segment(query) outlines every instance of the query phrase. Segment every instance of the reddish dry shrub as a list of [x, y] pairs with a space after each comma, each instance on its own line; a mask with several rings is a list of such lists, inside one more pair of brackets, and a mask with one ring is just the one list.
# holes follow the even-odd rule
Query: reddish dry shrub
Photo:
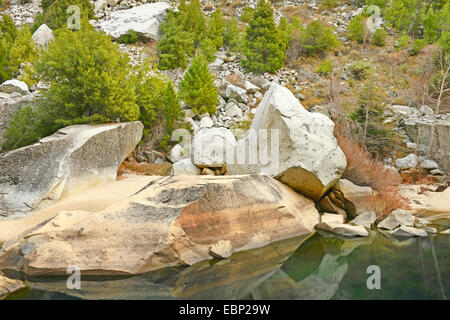
[[369, 186], [378, 191], [378, 193], [367, 200], [369, 208], [376, 212], [379, 219], [389, 215], [390, 212], [398, 208], [407, 208], [407, 201], [398, 193], [397, 189], [392, 186], [398, 185], [401, 181], [399, 175], [391, 170], [387, 169], [381, 161], [372, 158], [370, 154], [357, 140], [351, 133], [350, 127], [337, 123], [335, 133], [338, 143], [345, 155], [347, 160], [347, 167], [342, 177], [358, 185], [365, 186]]
[[386, 187], [397, 185], [401, 182], [399, 175], [388, 169], [384, 165], [381, 161], [372, 158], [370, 154], [358, 141], [351, 133], [351, 130], [338, 123], [337, 122], [335, 130], [335, 135], [338, 143], [341, 149], [344, 153], [347, 159], [347, 167], [343, 175], [344, 178], [353, 182], [358, 185], [365, 186], [369, 186], [378, 191]]
[[377, 220], [380, 221], [387, 217], [393, 210], [401, 208], [402, 209], [408, 209], [408, 205], [407, 200], [400, 195], [396, 188], [385, 188], [380, 190], [379, 190], [378, 194], [373, 196], [367, 200], [367, 209], [377, 212]]
[[159, 163], [161, 164], [141, 163], [137, 163], [133, 157], [130, 161], [125, 161], [120, 165], [119, 170], [117, 176], [117, 180], [121, 180], [124, 179], [124, 173], [131, 173], [139, 175], [160, 176], [165, 176], [169, 175], [172, 168], [171, 164], [167, 162]]

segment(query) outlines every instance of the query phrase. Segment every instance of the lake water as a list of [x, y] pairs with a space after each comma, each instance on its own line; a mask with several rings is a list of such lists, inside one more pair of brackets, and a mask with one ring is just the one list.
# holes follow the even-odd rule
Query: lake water
[[[82, 277], [82, 290], [67, 290], [64, 278], [56, 277], [29, 278], [22, 275], [11, 275], [27, 281], [28, 287], [9, 296], [8, 299], [200, 299], [204, 300], [211, 299], [450, 299], [450, 235], [444, 235], [422, 238], [411, 238], [400, 241], [388, 238], [380, 232], [372, 231], [370, 237], [347, 240], [329, 237], [316, 233], [312, 236], [295, 238], [274, 243], [262, 248], [236, 253], [230, 259], [204, 261], [190, 267], [164, 269], [133, 277]], [[367, 279], [372, 275], [367, 273], [367, 268], [373, 264], [381, 268], [380, 289], [367, 289]], [[437, 221], [439, 230], [448, 227], [449, 220]]]

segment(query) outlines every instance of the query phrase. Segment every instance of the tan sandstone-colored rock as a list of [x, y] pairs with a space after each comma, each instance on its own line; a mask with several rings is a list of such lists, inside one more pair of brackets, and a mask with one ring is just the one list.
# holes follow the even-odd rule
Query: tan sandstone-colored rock
[[115, 180], [119, 166], [133, 150], [142, 137], [143, 125], [139, 122], [130, 122], [126, 123], [102, 125], [75, 125], [64, 128], [32, 145], [5, 153], [0, 159], [0, 189], [3, 195], [0, 205], [0, 212], [5, 212], [10, 217], [19, 217], [25, 215], [31, 210], [52, 204], [68, 194], [82, 190], [93, 185]]
[[355, 217], [362, 213], [370, 210], [368, 205], [370, 198], [376, 193], [369, 187], [365, 187], [359, 186], [354, 184], [348, 180], [344, 179], [340, 179], [334, 188], [341, 193], [344, 198], [345, 209], [349, 217]]
[[8, 278], [0, 271], [0, 300], [6, 298], [7, 295], [25, 287], [24, 283], [21, 281]]
[[320, 218], [313, 201], [297, 194], [291, 189], [271, 177], [263, 175], [233, 176], [182, 176], [164, 177], [154, 180], [131, 197], [98, 212], [74, 211], [63, 211], [20, 236], [5, 243], [0, 254], [0, 268], [19, 269], [28, 274], [65, 274], [69, 265], [78, 265], [84, 275], [93, 274], [138, 274], [165, 267], [190, 264], [211, 258], [210, 248], [220, 241], [229, 241], [234, 252], [260, 247], [275, 241], [312, 233]]

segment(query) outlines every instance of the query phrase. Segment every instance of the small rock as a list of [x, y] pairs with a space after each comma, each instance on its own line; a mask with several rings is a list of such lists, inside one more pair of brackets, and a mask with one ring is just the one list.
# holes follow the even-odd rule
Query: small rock
[[12, 79], [4, 82], [0, 85], [0, 92], [11, 93], [16, 92], [24, 95], [29, 94], [30, 94], [28, 87], [25, 82], [16, 79]]
[[213, 257], [221, 259], [225, 259], [231, 256], [233, 252], [233, 247], [230, 240], [221, 240], [211, 246], [209, 253]]
[[427, 232], [425, 230], [407, 226], [403, 225], [388, 233], [397, 237], [412, 237], [416, 236], [423, 237], [427, 236]]
[[386, 218], [378, 224], [378, 228], [392, 230], [398, 227], [399, 226], [405, 226], [412, 227], [414, 224], [415, 218], [408, 211], [400, 209], [396, 209], [398, 210], [391, 211], [393, 212]]
[[425, 105], [421, 106], [421, 107], [419, 111], [422, 115], [434, 115], [434, 110], [429, 107]]
[[34, 42], [37, 46], [43, 47], [47, 47], [50, 42], [53, 41], [54, 37], [52, 30], [45, 24], [43, 24], [33, 33], [32, 38]]
[[449, 235], [450, 233], [450, 229], [446, 229], [445, 231], [440, 232], [440, 234]]
[[376, 213], [373, 211], [369, 211], [362, 213], [356, 217], [356, 218], [349, 222], [354, 225], [360, 225], [369, 228], [371, 228], [374, 223], [375, 223], [376, 219]]
[[255, 93], [259, 91], [260, 89], [259, 87], [251, 83], [250, 81], [246, 80], [244, 83], [244, 87], [247, 93]]
[[210, 116], [208, 115], [201, 117], [200, 128], [209, 128], [213, 127], [214, 123]]
[[212, 170], [208, 168], [203, 168], [202, 172], [201, 170], [201, 175], [215, 175], [215, 172]]
[[426, 226], [422, 228], [427, 234], [437, 234], [437, 229], [433, 227]]
[[226, 89], [226, 97], [230, 99], [234, 99], [239, 102], [246, 103], [248, 103], [248, 99], [246, 94], [246, 90], [231, 84], [229, 84]]
[[417, 167], [417, 166], [419, 159], [417, 156], [417, 155], [411, 153], [407, 156], [406, 157], [397, 159], [395, 163], [397, 164], [395, 165], [401, 169], [409, 169]]

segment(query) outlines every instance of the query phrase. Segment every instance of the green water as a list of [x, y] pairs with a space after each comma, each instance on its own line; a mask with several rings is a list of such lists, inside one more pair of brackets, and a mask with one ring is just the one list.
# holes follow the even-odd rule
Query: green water
[[[237, 253], [228, 259], [204, 261], [190, 267], [164, 269], [133, 277], [82, 277], [82, 290], [67, 290], [64, 278], [30, 278], [23, 275], [12, 275], [26, 281], [27, 287], [9, 296], [8, 299], [450, 299], [450, 236], [445, 235], [423, 238], [412, 238], [402, 241], [390, 239], [378, 232], [373, 231], [369, 237], [345, 240], [323, 236], [317, 233], [308, 238], [300, 237], [271, 244], [263, 248]], [[368, 290], [366, 283], [369, 275], [366, 268], [371, 265], [380, 266], [381, 276], [381, 289]]]

